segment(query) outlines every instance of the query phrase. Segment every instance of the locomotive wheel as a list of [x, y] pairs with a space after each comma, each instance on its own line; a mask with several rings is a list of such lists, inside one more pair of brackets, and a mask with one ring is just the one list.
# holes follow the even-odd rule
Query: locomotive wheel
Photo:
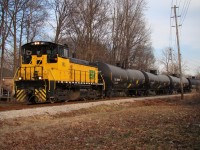
[[52, 103], [52, 104], [56, 102], [56, 98], [52, 97], [50, 99], [50, 103]]
[[74, 89], [76, 90], [72, 90], [70, 91], [68, 97], [67, 95], [68, 98], [66, 99], [71, 100], [76, 100], [80, 98], [80, 90], [78, 89]]
[[36, 104], [35, 97], [35, 95], [33, 95], [29, 97], [27, 103], [30, 104]]

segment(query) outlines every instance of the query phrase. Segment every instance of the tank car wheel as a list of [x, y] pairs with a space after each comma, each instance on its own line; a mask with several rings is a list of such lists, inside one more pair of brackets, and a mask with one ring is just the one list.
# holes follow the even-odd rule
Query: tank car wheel
[[112, 98], [114, 95], [114, 91], [113, 93], [112, 89], [111, 89], [107, 91], [106, 95], [108, 98]]
[[102, 100], [106, 98], [105, 95], [101, 95], [100, 98], [101, 100], [102, 98]]
[[144, 94], [145, 96], [149, 96], [150, 94], [149, 90], [146, 90]]

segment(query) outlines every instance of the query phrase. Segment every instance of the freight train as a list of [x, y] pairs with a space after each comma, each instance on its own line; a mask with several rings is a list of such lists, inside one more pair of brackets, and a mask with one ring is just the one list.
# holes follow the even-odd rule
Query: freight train
[[[67, 45], [62, 45], [50, 42], [42, 41], [37, 41], [24, 44], [21, 48], [21, 63], [14, 78], [15, 97], [17, 101], [21, 102], [36, 103], [50, 102], [74, 100], [83, 98], [84, 99], [94, 99], [106, 97], [119, 96], [147, 95], [152, 94], [171, 94], [175, 92], [180, 92], [180, 79], [176, 77], [168, 75], [157, 75], [147, 72], [130, 69], [125, 69], [104, 63], [100, 62], [94, 63], [69, 57], [69, 50]], [[192, 84], [199, 84], [199, 80], [193, 80], [191, 83], [190, 79], [183, 78], [183, 82], [184, 92], [190, 92]]]

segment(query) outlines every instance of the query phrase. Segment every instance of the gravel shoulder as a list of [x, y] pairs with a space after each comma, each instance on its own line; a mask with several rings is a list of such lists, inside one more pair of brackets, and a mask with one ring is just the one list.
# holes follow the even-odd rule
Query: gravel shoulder
[[[107, 100], [95, 102], [81, 103], [73, 104], [69, 105], [53, 106], [41, 107], [33, 108], [18, 110], [12, 110], [0, 112], [0, 120], [11, 119], [22, 117], [27, 117], [39, 115], [53, 115], [57, 114], [70, 112], [76, 110], [87, 108], [100, 105], [107, 105], [118, 104], [122, 103], [139, 101], [144, 100], [161, 99], [165, 99], [166, 97], [166, 96], [158, 96], [154, 97], [147, 97], [133, 98], [129, 98], [117, 100]], [[169, 95], [171, 96], [167, 96], [169, 98], [180, 98], [180, 96], [178, 95]], [[187, 94], [184, 96], [188, 96], [193, 94]]]

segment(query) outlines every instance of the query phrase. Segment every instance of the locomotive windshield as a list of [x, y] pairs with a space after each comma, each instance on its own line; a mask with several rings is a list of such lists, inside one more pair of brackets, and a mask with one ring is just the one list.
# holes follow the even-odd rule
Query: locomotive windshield
[[41, 57], [43, 55], [47, 55], [47, 63], [56, 63], [57, 61], [57, 57], [62, 57], [67, 58], [68, 56], [68, 48], [67, 46], [59, 45], [54, 43], [48, 42], [32, 42], [27, 44], [26, 44], [22, 46], [21, 52], [22, 56], [22, 63], [25, 64], [31, 64], [32, 62], [32, 55], [36, 55], [37, 57]]

